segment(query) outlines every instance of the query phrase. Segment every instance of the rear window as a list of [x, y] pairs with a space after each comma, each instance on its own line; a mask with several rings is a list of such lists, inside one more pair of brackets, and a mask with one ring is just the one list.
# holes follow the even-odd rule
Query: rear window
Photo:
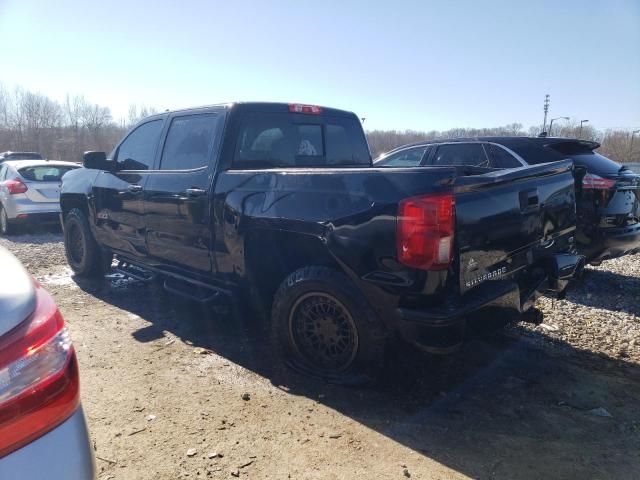
[[69, 166], [57, 166], [44, 165], [40, 166], [25, 167], [18, 170], [19, 174], [26, 180], [31, 181], [54, 182], [60, 181], [63, 175], [69, 171], [76, 169], [79, 167]]
[[261, 113], [255, 112], [246, 114], [240, 128], [233, 165], [235, 169], [252, 168], [302, 167], [333, 167], [366, 166], [372, 164], [363, 131], [358, 121], [353, 118], [280, 113]]
[[574, 161], [575, 165], [585, 167], [588, 171], [596, 173], [618, 173], [622, 165], [596, 152], [588, 152], [590, 153], [573, 154], [566, 156]]

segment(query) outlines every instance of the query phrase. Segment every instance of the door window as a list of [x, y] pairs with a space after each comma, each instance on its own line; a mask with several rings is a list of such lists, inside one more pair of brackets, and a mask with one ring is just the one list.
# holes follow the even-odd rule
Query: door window
[[486, 167], [490, 164], [480, 143], [457, 143], [453, 144], [439, 145], [433, 161], [433, 165], [441, 166], [450, 165], [482, 166]]
[[516, 159], [513, 155], [503, 148], [497, 145], [493, 144], [486, 145], [490, 159], [492, 168], [517, 168], [523, 166], [518, 159]]
[[379, 162], [375, 166], [388, 167], [406, 167], [419, 166], [426, 150], [427, 150], [427, 146], [421, 146], [423, 147], [410, 148], [390, 155]]
[[121, 164], [120, 168], [123, 170], [148, 170], [153, 166], [154, 156], [163, 126], [163, 120], [159, 119], [142, 124], [128, 135], [118, 148], [116, 160]]
[[221, 116], [214, 114], [204, 114], [173, 118], [165, 143], [160, 166], [161, 170], [183, 170], [200, 168], [208, 165], [212, 156], [212, 152], [219, 141]]

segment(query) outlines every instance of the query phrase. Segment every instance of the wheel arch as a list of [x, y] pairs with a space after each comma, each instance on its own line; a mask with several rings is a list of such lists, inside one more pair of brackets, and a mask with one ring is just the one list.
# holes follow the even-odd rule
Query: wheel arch
[[249, 288], [256, 290], [265, 309], [269, 311], [275, 293], [280, 285], [290, 274], [299, 269], [308, 266], [321, 266], [334, 269], [346, 274], [338, 261], [333, 257], [321, 239], [312, 235], [276, 230], [254, 230], [246, 236], [245, 243], [246, 280]]
[[67, 193], [60, 196], [60, 203], [61, 211], [63, 218], [73, 209], [76, 208], [80, 210], [89, 218], [90, 216], [89, 208], [88, 204], [88, 200], [86, 196], [82, 194], [71, 194]]

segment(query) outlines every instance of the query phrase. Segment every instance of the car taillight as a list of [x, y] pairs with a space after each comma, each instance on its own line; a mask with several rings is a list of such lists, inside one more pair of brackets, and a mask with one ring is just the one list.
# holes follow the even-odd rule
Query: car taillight
[[319, 114], [323, 113], [322, 112], [322, 108], [318, 106], [309, 105], [295, 104], [289, 104], [289, 111], [293, 113]]
[[443, 193], [409, 198], [400, 202], [397, 221], [397, 254], [400, 262], [413, 267], [428, 270], [446, 270], [452, 262], [455, 224], [455, 206], [453, 193]]
[[594, 174], [587, 173], [583, 178], [582, 183], [582, 189], [601, 190], [607, 190], [611, 188], [616, 184], [616, 180], [607, 179]]
[[9, 194], [16, 194], [25, 193], [29, 188], [21, 181], [16, 179], [14, 180], [7, 180], [3, 183], [7, 189]]
[[36, 286], [37, 301], [34, 313], [22, 323], [0, 338], [0, 458], [46, 433], [70, 417], [79, 405], [79, 380], [77, 363], [75, 353], [62, 317], [50, 295], [42, 287]]

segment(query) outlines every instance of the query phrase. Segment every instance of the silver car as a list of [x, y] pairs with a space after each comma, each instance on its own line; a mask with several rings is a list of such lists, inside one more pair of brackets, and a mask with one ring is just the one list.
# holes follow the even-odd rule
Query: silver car
[[34, 281], [15, 257], [0, 246], [0, 479], [95, 480], [95, 463], [79, 395], [79, 375], [75, 351], [61, 315], [49, 293]]
[[58, 223], [60, 208], [59, 203], [61, 179], [66, 172], [80, 167], [79, 165], [71, 162], [40, 160], [8, 160], [0, 165], [0, 235], [8, 235], [19, 223]]

